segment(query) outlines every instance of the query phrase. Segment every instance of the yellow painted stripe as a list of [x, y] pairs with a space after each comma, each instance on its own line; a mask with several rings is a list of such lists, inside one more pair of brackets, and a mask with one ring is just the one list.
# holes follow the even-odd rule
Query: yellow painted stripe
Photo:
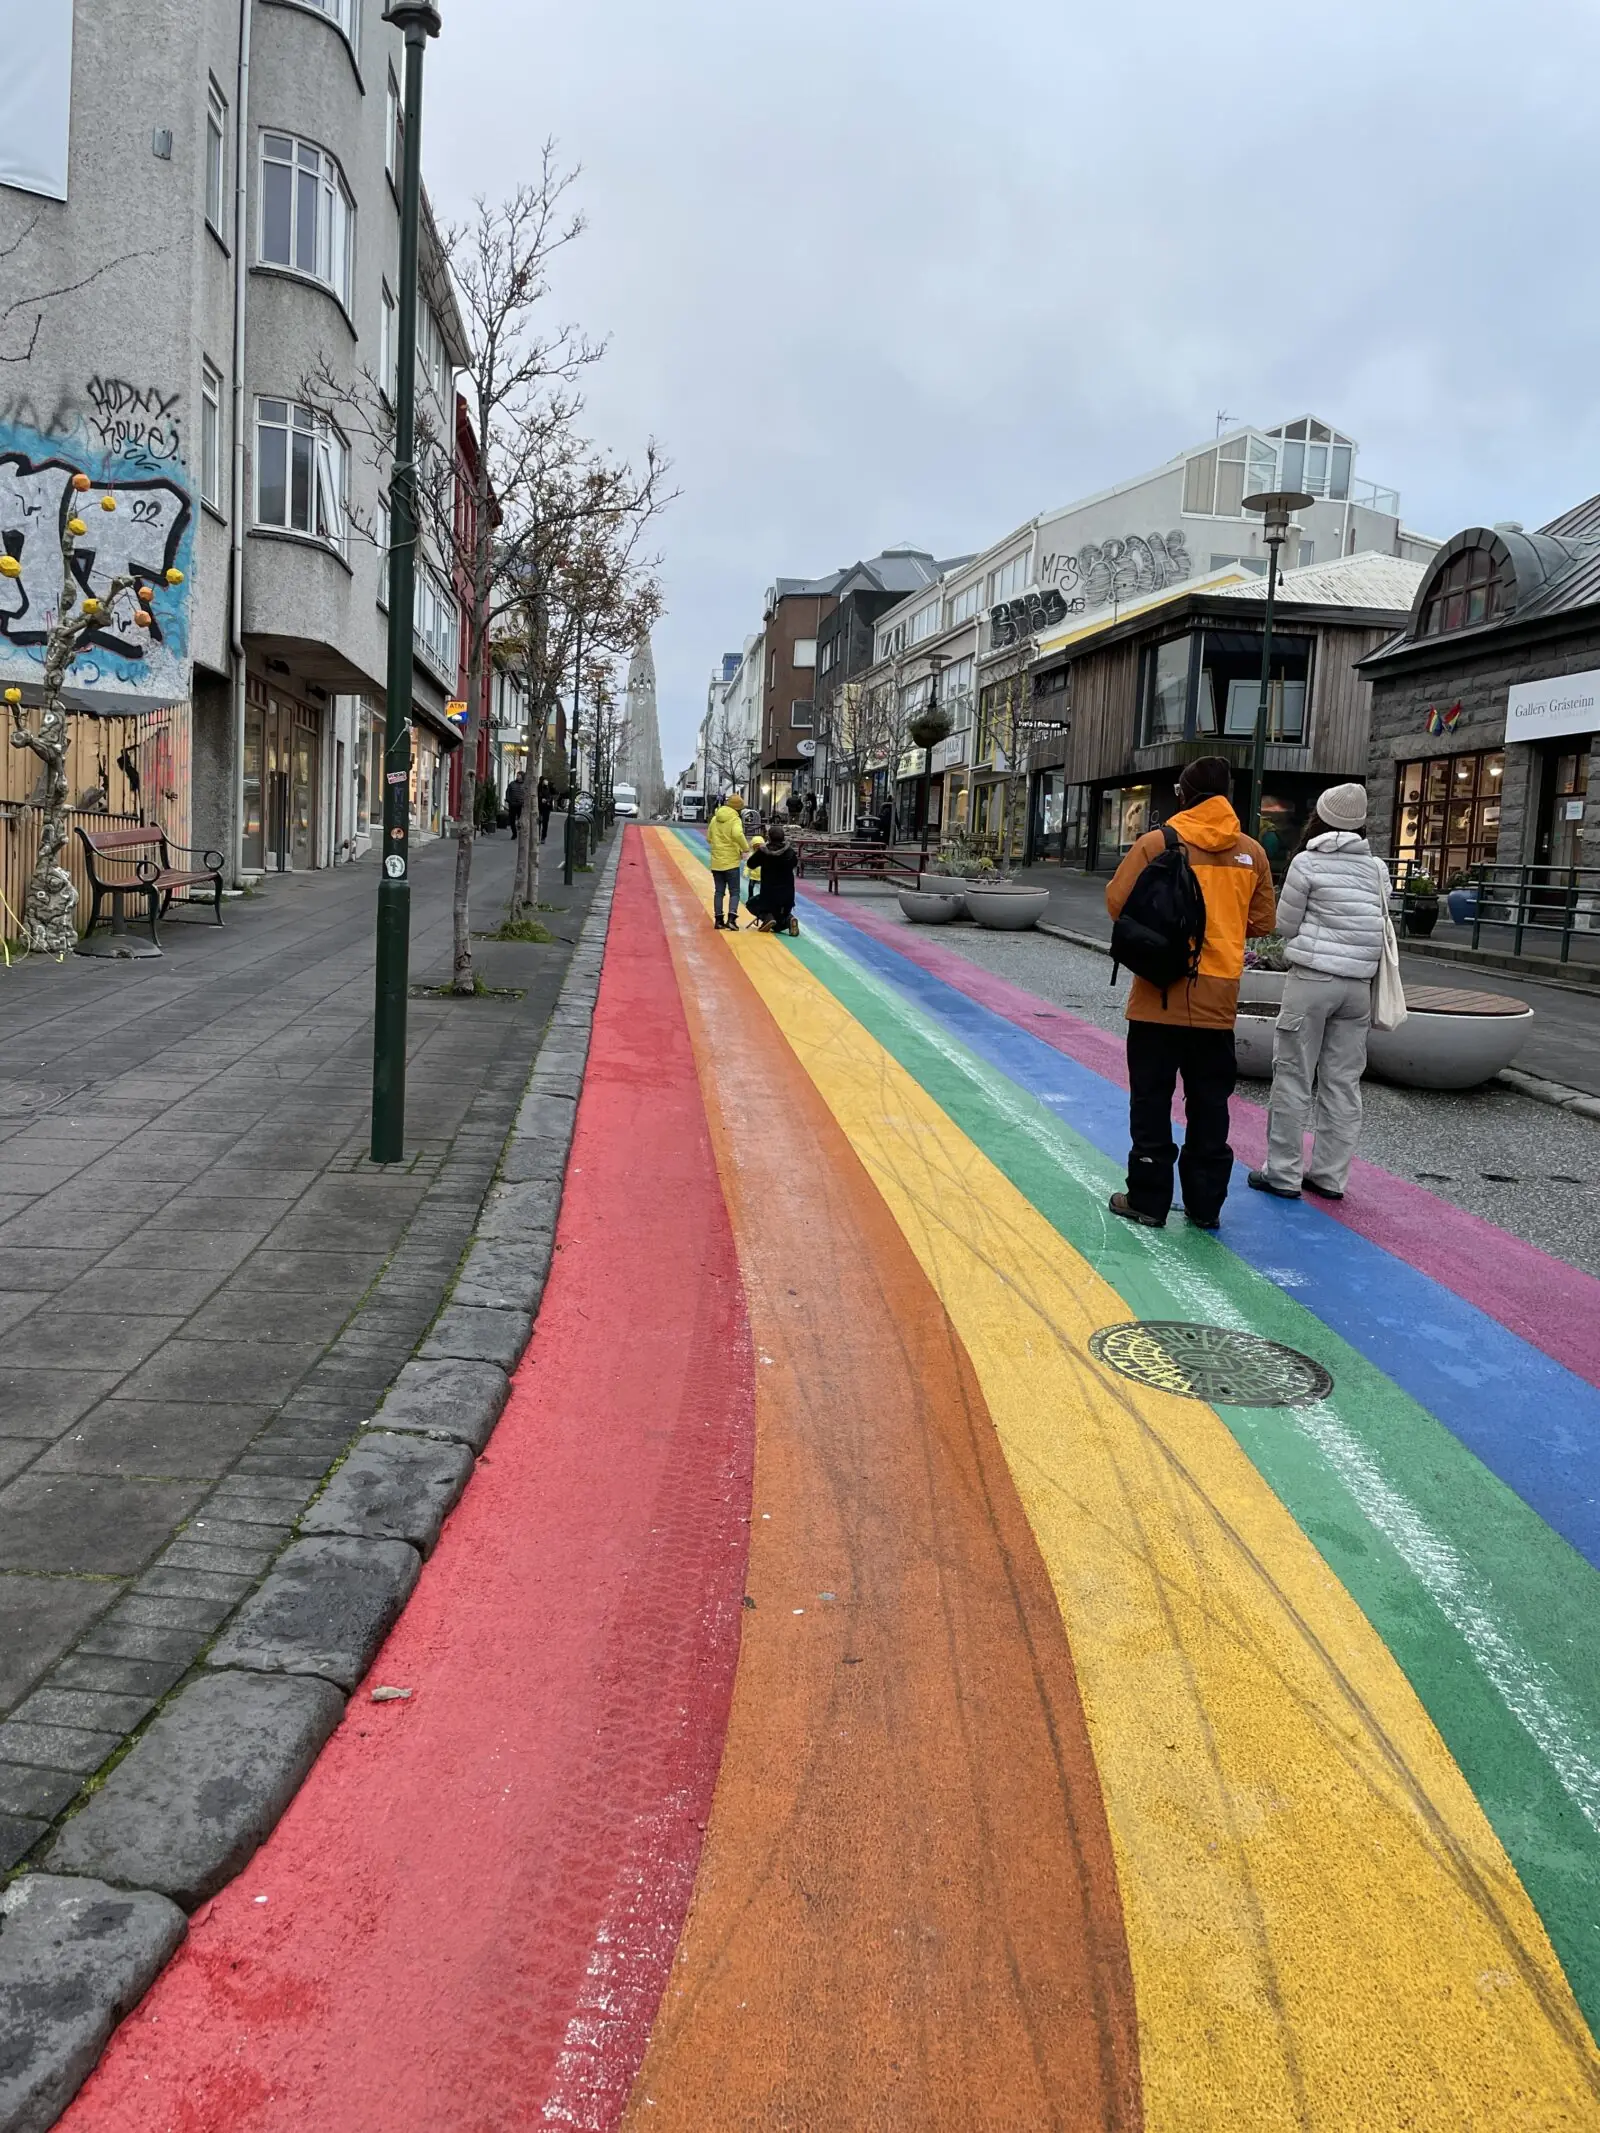
[[[1595, 2051], [1537, 1915], [1474, 1796], [1382, 1641], [1212, 1411], [1105, 1374], [1086, 1353], [1091, 1331], [1129, 1315], [1122, 1301], [791, 953], [754, 937], [728, 941], [883, 1195], [966, 1344], [1064, 1613], [1107, 1801], [1136, 1982], [1147, 2124], [1157, 2133], [1275, 2133], [1292, 2126], [1361, 2133], [1402, 2126], [1426, 2133], [1600, 2126]], [[708, 906], [710, 880], [677, 839], [664, 840]]]

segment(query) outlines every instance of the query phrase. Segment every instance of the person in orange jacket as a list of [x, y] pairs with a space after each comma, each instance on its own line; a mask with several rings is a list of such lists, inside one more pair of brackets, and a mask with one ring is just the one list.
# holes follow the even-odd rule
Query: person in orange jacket
[[[1168, 823], [1182, 841], [1204, 898], [1207, 925], [1197, 978], [1163, 992], [1143, 978], [1134, 977], [1126, 1012], [1131, 1144], [1126, 1191], [1111, 1196], [1110, 1211], [1145, 1226], [1163, 1227], [1172, 1202], [1175, 1163], [1187, 1219], [1203, 1229], [1216, 1229], [1232, 1175], [1228, 1104], [1236, 1082], [1234, 1027], [1247, 939], [1273, 931], [1275, 903], [1269, 860], [1261, 844], [1243, 833], [1230, 799], [1231, 769], [1226, 760], [1212, 755], [1187, 764], [1178, 781], [1179, 810]], [[1160, 827], [1138, 838], [1106, 889], [1107, 910], [1116, 919], [1140, 873], [1165, 847]], [[1172, 1135], [1172, 1100], [1181, 1074], [1187, 1121], [1181, 1157]]]

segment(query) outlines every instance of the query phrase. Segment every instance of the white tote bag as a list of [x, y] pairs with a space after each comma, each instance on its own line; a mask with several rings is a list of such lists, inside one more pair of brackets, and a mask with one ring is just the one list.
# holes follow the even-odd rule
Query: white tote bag
[[1398, 944], [1389, 908], [1389, 882], [1386, 870], [1380, 861], [1377, 868], [1381, 887], [1384, 938], [1380, 962], [1372, 984], [1372, 1028], [1381, 1031], [1391, 1031], [1400, 1027], [1407, 1018], [1407, 1009], [1399, 962]]

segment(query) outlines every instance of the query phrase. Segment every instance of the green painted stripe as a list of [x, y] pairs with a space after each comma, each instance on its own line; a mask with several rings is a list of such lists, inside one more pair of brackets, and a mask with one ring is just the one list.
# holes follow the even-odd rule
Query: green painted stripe
[[1600, 1611], [1600, 1576], [1432, 1416], [1303, 1306], [1203, 1232], [1139, 1230], [1106, 1213], [1105, 1198], [1125, 1181], [1103, 1154], [928, 1016], [824, 940], [810, 935], [785, 944], [921, 1085], [963, 1132], [1127, 1301], [1131, 1316], [1239, 1325], [1317, 1358], [1334, 1377], [1335, 1393], [1313, 1410], [1217, 1408], [1227, 1427], [1373, 1624], [1446, 1741], [1535, 1903], [1591, 2027], [1600, 2029]]

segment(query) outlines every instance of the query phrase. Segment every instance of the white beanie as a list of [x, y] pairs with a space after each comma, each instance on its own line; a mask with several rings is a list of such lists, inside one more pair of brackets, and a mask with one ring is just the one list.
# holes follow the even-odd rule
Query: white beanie
[[1363, 829], [1367, 821], [1368, 809], [1367, 793], [1361, 783], [1349, 782], [1326, 789], [1316, 801], [1316, 814], [1331, 828], [1338, 831], [1353, 832]]

